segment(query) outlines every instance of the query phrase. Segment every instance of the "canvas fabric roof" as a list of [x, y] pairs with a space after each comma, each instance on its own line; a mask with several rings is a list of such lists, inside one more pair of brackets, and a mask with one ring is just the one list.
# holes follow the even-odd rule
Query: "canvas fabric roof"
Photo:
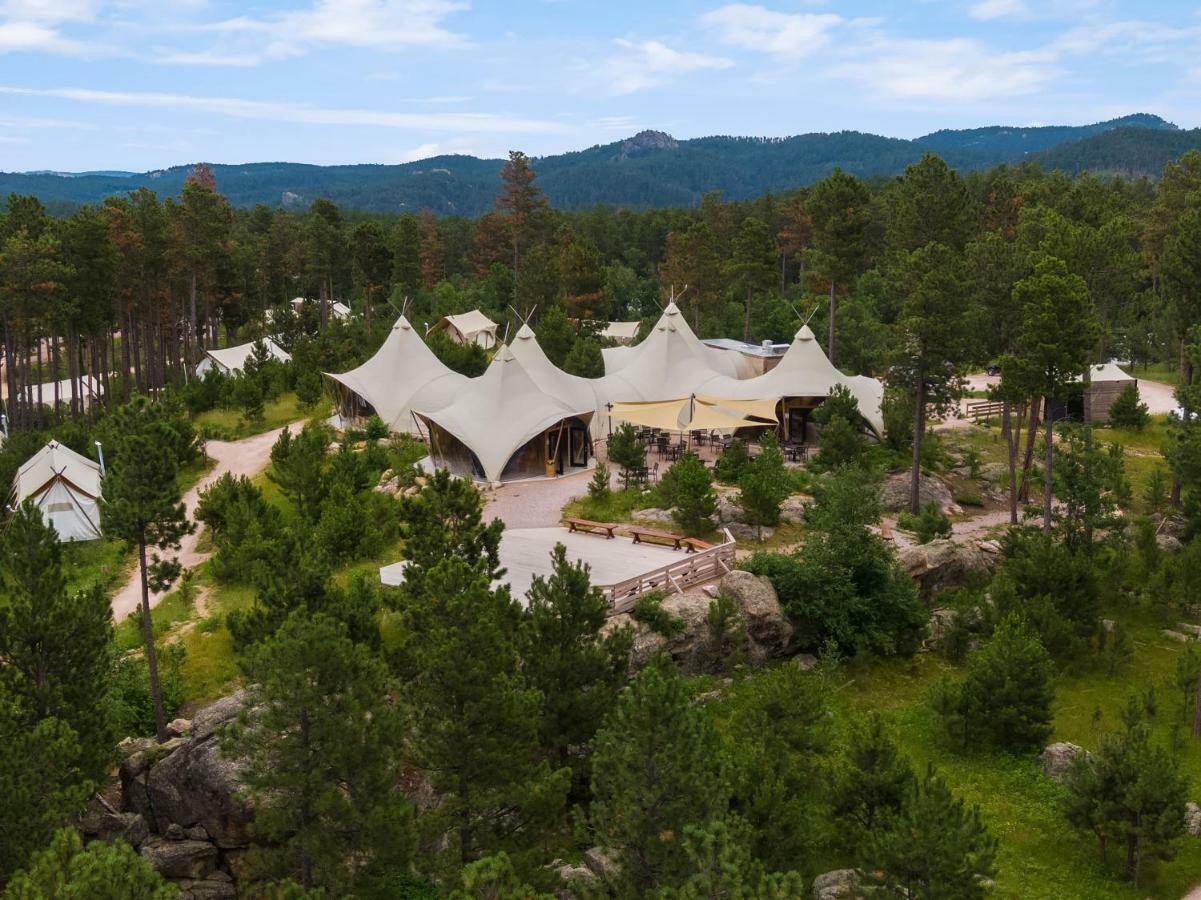
[[434, 354], [403, 314], [396, 322], [378, 351], [360, 366], [346, 373], [326, 373], [327, 377], [342, 385], [371, 405], [379, 416], [392, 430], [411, 432], [417, 430], [410, 411], [420, 403], [423, 409], [436, 409], [450, 403], [470, 380], [445, 366]]
[[[254, 351], [254, 341], [240, 345], [219, 349], [205, 350], [206, 358], [214, 363], [223, 371], [237, 374], [241, 374], [247, 362], [252, 358]], [[290, 354], [281, 348], [275, 341], [268, 337], [263, 339], [270, 358], [285, 362], [292, 360]], [[197, 367], [198, 374], [202, 374], [207, 368], [203, 362]]]
[[648, 337], [633, 348], [613, 348], [627, 350], [619, 358], [620, 364], [614, 372], [610, 367], [611, 356], [605, 355], [606, 375], [598, 382], [597, 395], [602, 402], [634, 402], [686, 397], [696, 392], [705, 381], [721, 376], [737, 381], [737, 365], [722, 352], [706, 347], [698, 340], [674, 303], [670, 303]]
[[1117, 365], [1108, 361], [1107, 363], [1094, 365], [1091, 368], [1090, 378], [1092, 382], [1116, 382], [1133, 381], [1137, 379], [1124, 371]]
[[67, 540], [86, 540], [100, 537], [100, 522], [98, 500], [101, 494], [101, 480], [99, 464], [52, 440], [36, 453], [19, 468], [13, 483], [13, 500], [16, 505], [32, 498], [47, 519], [54, 525], [61, 538]]
[[446, 316], [435, 324], [434, 328], [453, 326], [466, 340], [474, 340], [479, 333], [488, 333], [494, 336], [498, 325], [477, 309], [463, 313]]
[[846, 376], [831, 364], [807, 324], [797, 332], [792, 344], [776, 367], [762, 375], [742, 380], [716, 376], [697, 385], [696, 392], [719, 398], [774, 400], [789, 397], [827, 397], [837, 384], [845, 385], [856, 398], [861, 413], [878, 435], [883, 432], [881, 407], [884, 386], [878, 380], [864, 376]]
[[613, 418], [632, 423], [670, 431], [733, 429], [776, 422], [775, 401], [747, 400], [721, 400], [716, 398], [694, 395], [689, 397], [673, 400], [614, 404], [610, 412]]
[[541, 390], [555, 397], [571, 407], [586, 407], [595, 411], [603, 405], [597, 397], [596, 388], [598, 380], [585, 378], [565, 372], [550, 361], [538, 343], [534, 332], [527, 324], [523, 324], [508, 347], [527, 374]]
[[[469, 381], [453, 402], [440, 408], [432, 404], [414, 407], [417, 414], [453, 435], [476, 455], [488, 481], [499, 481], [508, 461], [526, 442], [565, 419], [575, 416], [589, 422], [595, 410], [594, 402], [568, 403], [540, 389], [510, 348], [502, 345], [483, 375]], [[437, 460], [438, 450], [434, 448], [433, 457]]]
[[[57, 381], [51, 381], [33, 385], [30, 389], [34, 402], [38, 401], [39, 387], [43, 405], [53, 405], [55, 401], [55, 385], [58, 385], [58, 395], [60, 403], [70, 404], [74, 396], [74, 386], [70, 378]], [[91, 375], [84, 374], [79, 376], [78, 380], [81, 388], [81, 401], [84, 406], [89, 405], [92, 400], [100, 397], [103, 392], [103, 385], [99, 379]]]

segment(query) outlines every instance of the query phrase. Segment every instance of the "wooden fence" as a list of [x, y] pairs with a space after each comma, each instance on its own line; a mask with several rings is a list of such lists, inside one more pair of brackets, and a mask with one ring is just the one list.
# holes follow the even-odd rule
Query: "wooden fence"
[[728, 530], [723, 529], [726, 541], [706, 550], [686, 555], [677, 561], [615, 584], [599, 586], [608, 601], [611, 615], [627, 612], [634, 606], [639, 596], [650, 591], [661, 590], [681, 592], [687, 587], [719, 578], [733, 569], [735, 558], [735, 541]]
[[978, 422], [984, 419], [999, 417], [1003, 411], [1003, 403], [999, 402], [985, 401], [966, 404], [968, 416], [974, 421]]

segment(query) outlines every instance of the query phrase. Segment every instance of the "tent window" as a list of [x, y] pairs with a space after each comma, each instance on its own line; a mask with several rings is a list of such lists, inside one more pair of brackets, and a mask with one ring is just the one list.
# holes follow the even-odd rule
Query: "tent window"
[[64, 502], [59, 502], [47, 503], [45, 507], [47, 512], [51, 513], [66, 512], [70, 512], [73, 508], [73, 504], [68, 501]]

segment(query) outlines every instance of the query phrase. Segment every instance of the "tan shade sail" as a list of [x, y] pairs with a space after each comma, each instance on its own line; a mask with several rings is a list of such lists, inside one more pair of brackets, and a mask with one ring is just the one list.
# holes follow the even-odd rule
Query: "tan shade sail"
[[697, 396], [691, 396], [675, 400], [611, 404], [610, 416], [634, 424], [670, 431], [729, 429], [758, 426], [775, 423], [774, 401], [727, 401]]

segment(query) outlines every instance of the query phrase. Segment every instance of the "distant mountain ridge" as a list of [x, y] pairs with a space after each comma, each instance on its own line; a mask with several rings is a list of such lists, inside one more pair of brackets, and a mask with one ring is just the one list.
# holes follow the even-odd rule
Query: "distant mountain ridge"
[[[926, 152], [936, 152], [962, 171], [1033, 161], [1074, 174], [1084, 170], [1156, 178], [1164, 165], [1190, 149], [1201, 149], [1201, 129], [1183, 130], [1155, 115], [1136, 114], [1085, 126], [992, 127], [938, 131], [910, 141], [853, 131], [804, 134], [781, 138], [717, 136], [680, 140], [660, 131], [644, 131], [618, 142], [534, 160], [539, 183], [554, 207], [576, 209], [602, 204], [640, 208], [696, 205], [705, 192], [718, 191], [728, 199], [744, 199], [809, 185], [839, 168], [865, 178], [893, 177]], [[257, 204], [302, 208], [324, 196], [345, 207], [372, 212], [415, 212], [427, 208], [439, 213], [474, 216], [491, 209], [499, 187], [500, 160], [448, 154], [407, 164], [322, 166], [281, 162], [212, 166], [220, 190], [239, 208]], [[178, 194], [191, 166], [178, 166], [144, 173], [116, 171], [70, 173], [48, 172], [0, 173], [0, 193], [36, 194], [51, 208], [65, 209], [146, 186], [162, 194]]]

